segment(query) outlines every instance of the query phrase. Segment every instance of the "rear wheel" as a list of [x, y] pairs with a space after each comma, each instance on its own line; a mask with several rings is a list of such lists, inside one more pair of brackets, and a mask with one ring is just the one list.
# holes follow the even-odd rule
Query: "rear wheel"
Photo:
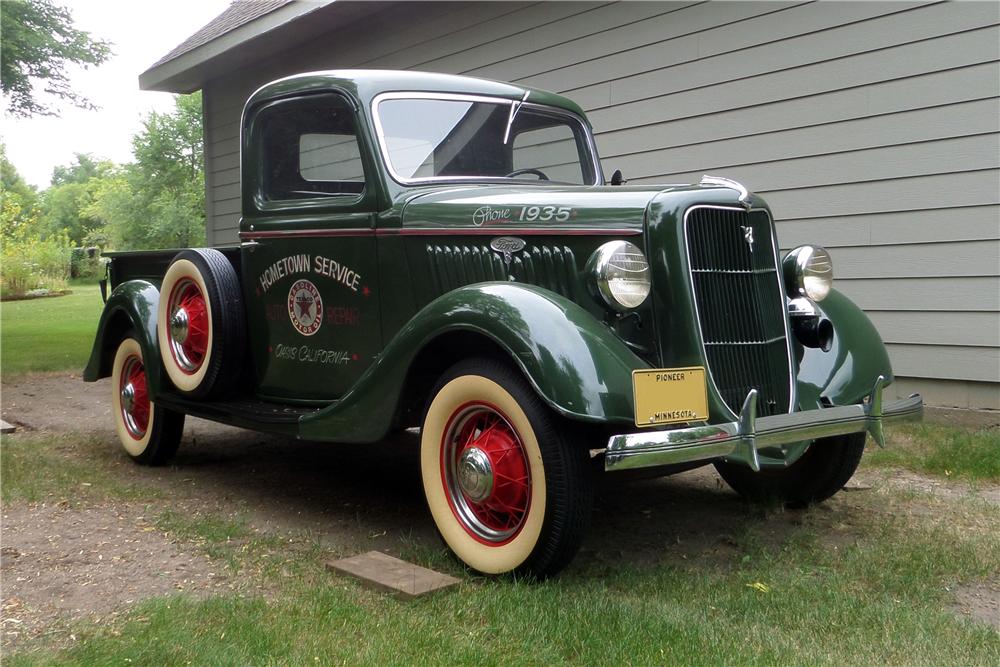
[[756, 501], [776, 500], [782, 502], [800, 505], [822, 502], [837, 493], [853, 475], [859, 465], [865, 445], [865, 432], [816, 440], [799, 459], [787, 468], [777, 469], [763, 469], [758, 473], [743, 465], [716, 461], [715, 466], [722, 478], [738, 493], [749, 500]]
[[232, 266], [222, 253], [213, 249], [191, 249], [180, 252], [174, 259], [165, 274], [160, 292], [157, 333], [163, 367], [174, 386], [183, 393], [197, 399], [224, 394], [233, 387], [241, 372], [241, 362], [244, 352], [245, 330], [243, 308], [238, 277]]
[[169, 461], [177, 451], [183, 431], [184, 415], [154, 404], [149, 397], [147, 379], [141, 347], [135, 338], [126, 337], [120, 344], [116, 353], [112, 370], [112, 405], [118, 439], [126, 452], [137, 463], [148, 465], [161, 465]]
[[513, 572], [540, 577], [556, 573], [574, 557], [589, 521], [591, 494], [586, 448], [573, 446], [561, 424], [515, 369], [491, 359], [475, 359], [456, 364], [438, 382], [426, 411], [421, 438], [421, 468], [426, 499], [439, 532], [453, 553], [470, 568], [488, 574]]

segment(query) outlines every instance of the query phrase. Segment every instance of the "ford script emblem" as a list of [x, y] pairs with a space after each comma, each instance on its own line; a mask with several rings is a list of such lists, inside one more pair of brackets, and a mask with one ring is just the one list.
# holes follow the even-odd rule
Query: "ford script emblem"
[[526, 244], [524, 240], [516, 237], [499, 237], [492, 240], [490, 244], [491, 249], [506, 255], [518, 252], [524, 249]]
[[[509, 274], [513, 253], [519, 252], [525, 248], [526, 244], [524, 240], [516, 237], [499, 237], [494, 239], [490, 243], [490, 248], [494, 251], [503, 254], [505, 264]], [[509, 279], [514, 280], [513, 275]]]

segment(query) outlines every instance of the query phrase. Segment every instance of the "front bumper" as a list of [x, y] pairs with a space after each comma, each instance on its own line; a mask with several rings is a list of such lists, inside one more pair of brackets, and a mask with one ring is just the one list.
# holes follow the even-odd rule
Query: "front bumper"
[[880, 446], [884, 446], [883, 423], [888, 422], [921, 420], [924, 403], [919, 395], [884, 404], [882, 398], [885, 381], [880, 375], [866, 403], [756, 418], [757, 390], [749, 391], [737, 421], [723, 424], [697, 426], [674, 430], [641, 432], [617, 435], [610, 438], [605, 454], [605, 471], [612, 471], [718, 459], [745, 463], [755, 471], [761, 469], [757, 450], [786, 444], [867, 431]]

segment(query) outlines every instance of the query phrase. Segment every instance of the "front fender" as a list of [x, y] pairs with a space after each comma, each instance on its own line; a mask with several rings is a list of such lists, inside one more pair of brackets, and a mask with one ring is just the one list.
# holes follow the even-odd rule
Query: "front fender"
[[96, 337], [88, 364], [83, 373], [83, 381], [92, 382], [111, 375], [111, 366], [119, 343], [130, 330], [134, 333], [142, 349], [149, 392], [152, 398], [159, 393], [161, 386], [161, 376], [156, 328], [159, 291], [157, 286], [145, 280], [136, 279], [121, 283], [113, 291], [108, 299], [98, 325]]
[[846, 405], [859, 403], [870, 394], [879, 375], [884, 376], [888, 385], [894, 378], [887, 351], [876, 329], [864, 312], [845, 296], [832, 289], [828, 296], [816, 306], [819, 313], [833, 324], [834, 336], [830, 352], [824, 352], [817, 348], [806, 348], [796, 343], [796, 351], [799, 356], [798, 393], [800, 406], [803, 410], [823, 407], [824, 399], [835, 405]]
[[438, 337], [456, 331], [474, 332], [487, 337], [508, 353], [543, 400], [558, 413], [580, 421], [632, 423], [634, 415], [632, 400], [631, 371], [649, 365], [631, 352], [617, 336], [576, 303], [543, 288], [522, 284], [493, 282], [470, 285], [449, 292], [424, 307], [401, 330], [349, 393], [335, 404], [300, 421], [301, 437], [352, 442], [374, 441], [384, 436], [392, 421], [409, 368], [422, 349]]

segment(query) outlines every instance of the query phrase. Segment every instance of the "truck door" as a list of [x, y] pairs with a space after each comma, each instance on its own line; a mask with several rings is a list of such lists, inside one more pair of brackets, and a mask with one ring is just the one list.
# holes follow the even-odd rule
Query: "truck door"
[[325, 401], [338, 398], [350, 388], [380, 351], [381, 337], [378, 302], [378, 282], [374, 225], [377, 196], [366, 184], [366, 174], [373, 174], [369, 147], [351, 102], [340, 94], [324, 93], [269, 101], [247, 111], [244, 123], [242, 164], [244, 216], [240, 224], [242, 271], [250, 350], [258, 396], [265, 399]]

